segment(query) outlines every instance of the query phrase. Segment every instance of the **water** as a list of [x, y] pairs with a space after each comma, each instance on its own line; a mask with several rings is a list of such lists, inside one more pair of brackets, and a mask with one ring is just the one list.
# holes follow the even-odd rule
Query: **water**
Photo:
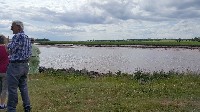
[[48, 68], [52, 67], [57, 69], [60, 68], [68, 68], [72, 67], [76, 69], [82, 69], [86, 68], [88, 70], [92, 71], [96, 71], [105, 73], [109, 71], [113, 72], [117, 72], [119, 70], [125, 73], [132, 73], [139, 69], [150, 72], [162, 70], [166, 71], [173, 70], [182, 72], [183, 71], [191, 71], [199, 73], [200, 69], [200, 52], [198, 49], [190, 50], [192, 49], [171, 48], [167, 49], [161, 48], [152, 49], [148, 48], [144, 49], [140, 48], [122, 47], [86, 47], [78, 46], [74, 48], [62, 48], [54, 47], [40, 46], [39, 48], [41, 51], [40, 58], [41, 62], [40, 65]]

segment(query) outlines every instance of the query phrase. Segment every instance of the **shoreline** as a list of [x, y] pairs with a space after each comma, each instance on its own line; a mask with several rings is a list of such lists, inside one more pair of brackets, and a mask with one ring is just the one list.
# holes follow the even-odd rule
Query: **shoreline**
[[148, 75], [150, 77], [153, 75], [161, 74], [161, 75], [165, 74], [165, 75], [169, 74], [184, 75], [189, 75], [191, 74], [200, 75], [199, 73], [191, 71], [177, 71], [173, 70], [167, 71], [161, 70], [150, 72], [142, 70], [136, 70], [135, 72], [131, 73], [125, 73], [119, 70], [117, 72], [113, 72], [109, 71], [105, 73], [96, 71], [90, 71], [86, 69], [85, 68], [80, 70], [78, 69], [72, 68], [74, 67], [66, 68], [58, 69], [52, 68], [48, 68], [41, 66], [39, 68], [39, 73], [47, 72], [56, 73], [56, 72], [61, 73], [59, 72], [66, 73], [72, 73], [76, 74], [89, 76], [91, 77], [108, 76], [118, 76], [125, 75], [134, 76], [139, 74], [140, 75]]
[[45, 46], [52, 47], [67, 48], [74, 48], [78, 46], [93, 47], [123, 47], [138, 48], [145, 48], [143, 49], [148, 48], [175, 48], [190, 49], [200, 49], [200, 47], [194, 46], [162, 46], [158, 45], [160, 46], [156, 45], [75, 45], [69, 44], [71, 45], [66, 44], [62, 44], [58, 45], [59, 44], [53, 45], [44, 45], [36, 44], [39, 46]]
[[163, 46], [149, 45], [85, 45], [88, 47], [125, 47], [140, 48], [177, 48], [192, 49], [200, 49], [200, 47], [186, 46]]

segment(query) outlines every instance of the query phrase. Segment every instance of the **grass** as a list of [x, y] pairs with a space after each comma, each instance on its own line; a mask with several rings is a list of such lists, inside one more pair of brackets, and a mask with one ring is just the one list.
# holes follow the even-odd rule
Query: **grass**
[[83, 45], [89, 46], [98, 45], [138, 45], [155, 46], [183, 46], [198, 47], [200, 46], [200, 42], [196, 41], [189, 41], [183, 40], [180, 42], [175, 41], [177, 40], [165, 40], [153, 41], [149, 41], [141, 40], [143, 41], [136, 40], [134, 41], [42, 41], [37, 43], [40, 43], [42, 45], [49, 45], [62, 44], [66, 44]]
[[[103, 76], [92, 78], [82, 75], [74, 74], [52, 73], [48, 72], [40, 74], [34, 76], [30, 76], [32, 80], [28, 82], [31, 101], [32, 107], [32, 112], [162, 112], [200, 112], [200, 75], [166, 75], [168, 77], [152, 78], [144, 83], [140, 83], [138, 77], [136, 78], [132, 76]], [[16, 110], [20, 112], [23, 111], [21, 99]]]

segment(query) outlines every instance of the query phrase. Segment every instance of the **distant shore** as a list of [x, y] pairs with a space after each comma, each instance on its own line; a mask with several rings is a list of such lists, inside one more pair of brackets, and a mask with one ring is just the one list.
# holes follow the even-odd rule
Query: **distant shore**
[[152, 45], [67, 45], [61, 44], [63, 45], [59, 44], [61, 45], [56, 44], [58, 45], [38, 45], [41, 46], [50, 46], [54, 47], [69, 48], [73, 48], [79, 46], [94, 47], [124, 47], [139, 48], [176, 48], [191, 49], [200, 49], [200, 47], [196, 46], [162, 46], [158, 45], [160, 46]]
[[120, 41], [115, 40], [111, 41], [42, 41], [36, 42], [40, 45], [45, 45], [61, 47], [70, 47], [79, 46], [96, 47], [125, 47], [142, 48], [177, 48], [194, 49], [199, 49], [200, 47], [200, 41], [184, 40], [179, 41], [173, 40], [166, 40], [162, 39], [164, 40], [140, 40], [126, 41], [128, 40]]

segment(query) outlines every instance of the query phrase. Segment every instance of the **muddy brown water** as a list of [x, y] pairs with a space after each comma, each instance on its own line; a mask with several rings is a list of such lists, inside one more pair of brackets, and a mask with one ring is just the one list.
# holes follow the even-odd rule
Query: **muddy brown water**
[[125, 73], [132, 73], [139, 69], [145, 71], [150, 72], [162, 70], [166, 71], [173, 70], [182, 72], [183, 71], [190, 71], [200, 73], [200, 52], [198, 49], [194, 49], [172, 48], [142, 48], [120, 47], [86, 47], [82, 46], [68, 47], [64, 47], [38, 46], [41, 51], [40, 58], [40, 62], [41, 60], [40, 66], [43, 66], [49, 68], [51, 67], [56, 69], [61, 68], [68, 68], [72, 67], [76, 69], [86, 69], [92, 71], [96, 71], [105, 73], [109, 71], [114, 72], [121, 71]]

